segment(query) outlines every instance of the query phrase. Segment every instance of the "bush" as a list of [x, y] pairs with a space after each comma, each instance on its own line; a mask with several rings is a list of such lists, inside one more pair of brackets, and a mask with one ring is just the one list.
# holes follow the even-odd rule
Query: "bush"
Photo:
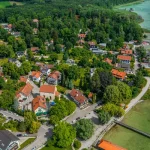
[[149, 100], [150, 98], [150, 89], [148, 89], [148, 90], [144, 95], [142, 98], [142, 100]]
[[101, 123], [104, 124], [108, 122], [110, 120], [111, 116], [112, 115], [108, 114], [110, 113], [102, 109], [98, 112], [98, 116]]
[[79, 149], [81, 146], [81, 142], [79, 140], [75, 140], [73, 146], [75, 147], [73, 148]]
[[124, 116], [124, 111], [121, 107], [117, 106], [116, 105], [111, 103], [108, 103], [102, 107], [103, 110], [107, 112], [112, 116], [121, 117], [123, 114]]

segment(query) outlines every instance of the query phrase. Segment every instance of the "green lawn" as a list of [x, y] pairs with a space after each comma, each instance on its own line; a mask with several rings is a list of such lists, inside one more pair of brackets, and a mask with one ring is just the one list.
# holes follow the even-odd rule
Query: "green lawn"
[[8, 60], [7, 58], [3, 59], [0, 59], [0, 66], [1, 66], [9, 61]]
[[33, 142], [36, 138], [30, 138], [27, 140], [22, 144], [20, 146], [19, 150], [21, 150], [25, 147]]
[[[125, 128], [117, 125], [109, 131], [103, 138], [113, 143], [128, 149], [129, 150], [146, 150], [150, 149], [150, 139], [143, 136]], [[150, 99], [137, 104], [130, 112], [126, 114], [124, 119], [123, 120], [124, 123], [136, 128], [140, 130], [150, 134], [150, 112]]]
[[48, 147], [45, 147], [40, 150], [72, 150], [71, 146], [67, 148], [60, 148], [52, 146]]
[[0, 2], [0, 8], [4, 8], [11, 5], [9, 1], [4, 1]]
[[0, 115], [0, 124], [4, 123], [6, 119], [7, 118], [3, 117], [3, 115]]

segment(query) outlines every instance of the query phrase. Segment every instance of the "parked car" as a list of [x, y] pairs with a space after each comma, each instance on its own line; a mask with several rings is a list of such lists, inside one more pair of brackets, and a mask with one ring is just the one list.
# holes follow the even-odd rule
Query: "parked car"
[[8, 117], [8, 119], [13, 120], [13, 118], [12, 117]]
[[79, 120], [80, 118], [81, 117], [77, 117], [76, 120]]
[[23, 135], [21, 134], [17, 134], [17, 137], [21, 137]]

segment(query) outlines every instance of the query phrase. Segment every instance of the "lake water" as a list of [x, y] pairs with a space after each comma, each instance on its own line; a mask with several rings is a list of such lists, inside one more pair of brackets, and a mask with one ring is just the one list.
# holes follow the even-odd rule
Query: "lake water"
[[134, 12], [135, 12], [141, 16], [144, 20], [145, 21], [140, 24], [142, 28], [149, 29], [150, 31], [150, 0], [146, 0], [143, 2], [137, 3], [129, 5], [123, 6], [122, 6], [118, 9], [123, 9], [130, 10], [130, 8], [133, 8]]

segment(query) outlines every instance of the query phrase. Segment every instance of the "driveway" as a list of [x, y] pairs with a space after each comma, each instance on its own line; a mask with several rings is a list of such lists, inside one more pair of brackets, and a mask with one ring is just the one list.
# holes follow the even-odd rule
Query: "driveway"
[[42, 125], [39, 130], [37, 134], [37, 137], [35, 141], [28, 146], [23, 149], [24, 150], [32, 150], [33, 148], [38, 149], [43, 146], [46, 142], [52, 135], [52, 133], [53, 127], [48, 127], [44, 125]]

